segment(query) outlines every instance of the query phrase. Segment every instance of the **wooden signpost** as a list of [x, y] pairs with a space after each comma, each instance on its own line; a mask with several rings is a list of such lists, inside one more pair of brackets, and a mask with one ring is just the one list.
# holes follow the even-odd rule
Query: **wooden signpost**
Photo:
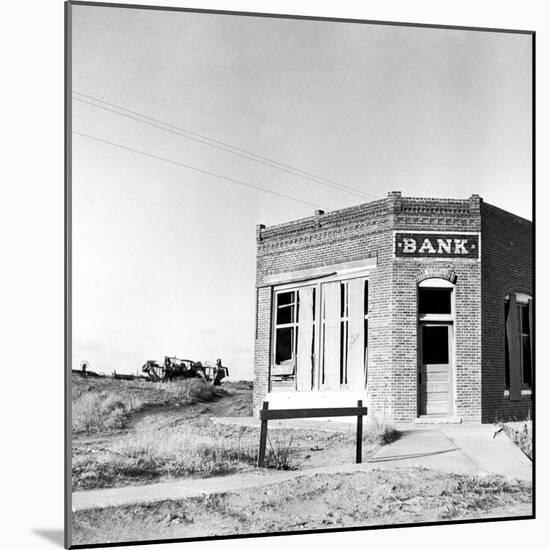
[[296, 419], [334, 417], [357, 416], [356, 445], [356, 463], [362, 463], [362, 457], [363, 416], [367, 415], [368, 411], [367, 407], [362, 407], [362, 400], [358, 400], [356, 407], [318, 408], [284, 409], [277, 409], [269, 410], [269, 403], [264, 400], [260, 415], [261, 425], [259, 450], [258, 457], [258, 467], [264, 467], [267, 436], [268, 420]]

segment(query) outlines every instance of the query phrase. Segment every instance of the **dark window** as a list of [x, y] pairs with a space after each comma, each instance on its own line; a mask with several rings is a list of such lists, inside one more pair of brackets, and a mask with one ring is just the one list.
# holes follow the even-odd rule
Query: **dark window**
[[288, 324], [294, 322], [294, 310], [295, 298], [296, 294], [293, 290], [292, 292], [281, 293], [277, 295], [277, 307], [276, 324], [279, 325], [284, 324]]
[[[509, 347], [508, 336], [506, 327], [504, 331], [505, 337], [505, 388], [509, 390], [510, 388], [510, 368], [509, 351]], [[504, 311], [505, 312], [504, 319], [506, 320], [508, 319], [509, 307], [509, 302], [507, 301], [505, 302]]]
[[532, 306], [532, 299], [518, 298], [518, 294], [506, 299], [504, 306], [504, 313], [505, 325], [504, 329], [505, 341], [504, 365], [505, 369], [505, 386], [517, 400], [520, 388], [530, 387], [532, 383], [532, 362], [531, 339], [532, 331], [530, 310]]
[[449, 361], [448, 336], [448, 326], [422, 326], [422, 342], [423, 364], [447, 364]]
[[532, 363], [531, 358], [531, 338], [530, 336], [531, 332], [529, 312], [529, 308], [528, 304], [520, 304], [520, 327], [522, 352], [522, 379], [524, 384], [530, 386], [531, 382]]
[[276, 364], [283, 364], [292, 361], [293, 356], [292, 352], [294, 339], [294, 327], [286, 327], [276, 329], [276, 356], [275, 360]]
[[275, 362], [277, 365], [293, 363], [296, 354], [299, 295], [296, 290], [285, 292], [276, 293], [275, 337]]
[[419, 287], [419, 314], [452, 314], [451, 305], [451, 296], [452, 288], [425, 288]]
[[531, 348], [530, 339], [528, 335], [527, 336], [523, 335], [522, 337], [523, 373], [523, 383], [529, 386], [531, 385], [531, 374], [532, 370], [531, 359]]

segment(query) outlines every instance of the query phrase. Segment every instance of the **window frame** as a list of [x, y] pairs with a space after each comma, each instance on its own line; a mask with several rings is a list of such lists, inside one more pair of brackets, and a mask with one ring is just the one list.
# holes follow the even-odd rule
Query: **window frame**
[[[423, 337], [422, 331], [424, 326], [440, 326], [444, 325], [448, 327], [448, 342], [449, 388], [449, 403], [448, 414], [452, 415], [456, 414], [456, 403], [457, 399], [456, 392], [457, 385], [456, 372], [456, 285], [447, 279], [435, 277], [431, 277], [418, 282], [416, 287], [417, 343], [417, 372], [416, 376], [417, 392], [417, 415], [426, 414], [421, 412], [421, 392], [422, 388], [419, 379], [420, 367], [424, 360]], [[450, 292], [450, 313], [446, 314], [420, 313], [420, 294], [423, 289], [433, 289], [436, 288], [447, 288]]]
[[[528, 332], [523, 332], [523, 320], [522, 309], [529, 309], [529, 301], [533, 302], [532, 296], [523, 292], [511, 292], [505, 295], [504, 303], [505, 307], [504, 312], [504, 366], [505, 370], [504, 379], [504, 396], [510, 396], [511, 376], [512, 372], [508, 350], [508, 336], [506, 326], [508, 317], [506, 315], [506, 306], [508, 306], [508, 315], [510, 315], [510, 295], [515, 295], [517, 311], [518, 331], [516, 336], [519, 341], [519, 367], [521, 379], [520, 390], [521, 396], [532, 395], [532, 386], [534, 363], [532, 341], [533, 327], [530, 326]], [[528, 336], [531, 348], [531, 383], [525, 382], [524, 373], [523, 336]]]
[[[277, 363], [277, 335], [279, 329], [288, 328], [293, 328], [293, 333], [291, 345], [291, 356], [290, 361], [294, 371], [296, 367], [296, 355], [297, 349], [299, 302], [299, 293], [297, 288], [295, 289], [290, 289], [278, 290], [274, 292], [274, 303], [273, 307], [274, 311], [273, 320], [273, 328], [272, 339], [273, 343], [272, 350], [272, 367], [282, 367], [288, 365], [284, 363]], [[277, 314], [280, 307], [293, 307], [294, 309], [291, 320], [291, 322], [278, 324], [277, 321]], [[294, 296], [294, 301], [288, 305], [278, 306], [278, 295], [292, 293]]]
[[[345, 283], [347, 295], [347, 283], [353, 279], [363, 279], [365, 286], [364, 290], [367, 294], [367, 311], [364, 311], [364, 328], [366, 320], [366, 332], [364, 336], [364, 371], [365, 375], [364, 390], [367, 385], [368, 359], [368, 340], [370, 299], [369, 278], [371, 269], [367, 270], [358, 270], [345, 274], [332, 274], [302, 281], [284, 283], [272, 287], [272, 322], [271, 332], [272, 336], [270, 358], [271, 367], [270, 372], [270, 389], [273, 375], [280, 381], [281, 377], [293, 377], [296, 382], [297, 355], [299, 320], [299, 289], [310, 286], [314, 287], [313, 352], [314, 362], [312, 391], [328, 391], [323, 389], [324, 363], [324, 317], [322, 293], [322, 283], [336, 282]], [[285, 365], [276, 364], [277, 329], [294, 326], [294, 336], [292, 346], [292, 357], [293, 373], [289, 375], [280, 375], [273, 371]], [[292, 323], [277, 325], [277, 315], [278, 295], [287, 292], [295, 292], [295, 315]], [[348, 385], [340, 383], [340, 390], [346, 390]], [[341, 316], [341, 322], [348, 319], [346, 310], [346, 316]]]
[[[456, 297], [455, 285], [449, 281], [445, 279], [430, 278], [422, 281], [417, 285], [417, 318], [419, 323], [424, 322], [454, 322], [456, 309], [455, 305]], [[450, 313], [446, 314], [439, 314], [429, 313], [421, 314], [419, 310], [420, 296], [422, 289], [433, 289], [436, 288], [445, 288], [450, 290]]]

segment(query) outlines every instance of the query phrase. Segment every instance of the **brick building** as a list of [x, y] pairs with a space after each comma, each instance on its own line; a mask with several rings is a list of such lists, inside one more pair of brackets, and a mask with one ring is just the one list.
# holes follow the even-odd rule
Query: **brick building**
[[254, 413], [266, 399], [272, 408], [351, 406], [360, 398], [369, 406], [369, 415], [401, 421], [443, 421], [492, 422], [496, 419], [525, 418], [531, 411], [533, 299], [532, 274], [532, 223], [484, 202], [475, 194], [466, 200], [409, 198], [393, 191], [384, 199], [332, 212], [315, 211], [314, 216], [269, 227], [257, 226], [257, 255]]

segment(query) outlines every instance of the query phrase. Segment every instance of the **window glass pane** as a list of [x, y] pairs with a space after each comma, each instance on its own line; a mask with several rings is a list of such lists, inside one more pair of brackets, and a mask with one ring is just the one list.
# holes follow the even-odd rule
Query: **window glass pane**
[[529, 320], [529, 310], [528, 305], [521, 304], [520, 306], [521, 322], [521, 332], [524, 334], [528, 334], [530, 333], [529, 326], [530, 325]]
[[522, 340], [523, 376], [523, 382], [527, 385], [531, 385], [531, 350], [530, 337], [527, 335], [523, 335]]
[[347, 351], [348, 339], [347, 322], [343, 320], [340, 324], [340, 384], [347, 384]]
[[419, 314], [451, 314], [451, 295], [452, 289], [448, 288], [420, 288], [419, 289]]
[[276, 323], [277, 325], [286, 324], [292, 323], [294, 319], [294, 306], [284, 306], [277, 309], [277, 316]]
[[340, 313], [341, 317], [343, 317], [347, 316], [347, 292], [346, 284], [341, 282], [340, 287]]
[[423, 364], [447, 364], [449, 360], [448, 345], [448, 326], [424, 326], [422, 329], [422, 339]]
[[277, 294], [278, 304], [278, 306], [285, 305], [289, 305], [294, 303], [294, 295], [295, 295], [294, 291], [289, 291], [291, 292], [284, 292]]
[[506, 323], [508, 318], [509, 308], [509, 302], [505, 302], [505, 313], [504, 317], [505, 321], [504, 329], [505, 341], [505, 388], [510, 390], [510, 371], [509, 352], [508, 337], [506, 327]]
[[292, 353], [294, 334], [294, 327], [288, 327], [284, 328], [276, 329], [276, 355], [275, 360], [276, 364], [284, 364], [292, 361]]

